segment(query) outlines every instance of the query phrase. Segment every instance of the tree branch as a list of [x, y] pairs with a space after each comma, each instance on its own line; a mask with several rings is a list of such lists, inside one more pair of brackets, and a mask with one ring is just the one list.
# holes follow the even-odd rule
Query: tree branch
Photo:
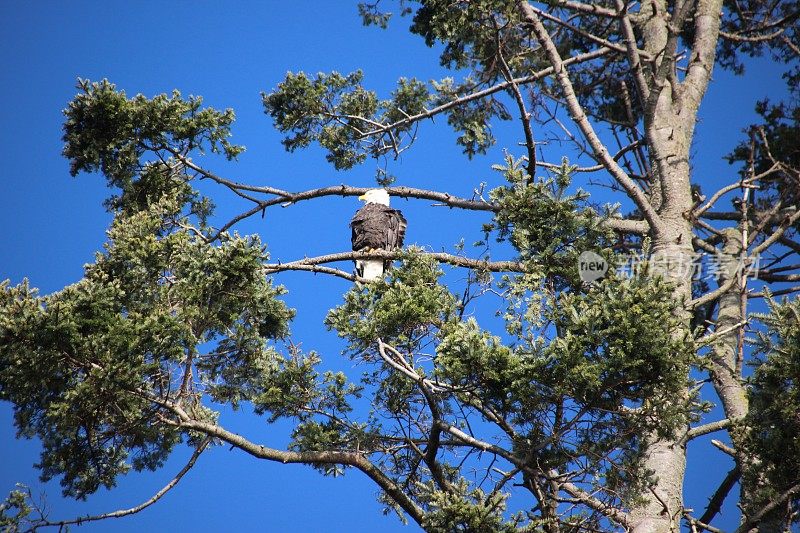
[[618, 218], [610, 218], [604, 220], [601, 225], [610, 229], [621, 232], [642, 235], [646, 235], [650, 229], [648, 222], [644, 220], [637, 220]]
[[733, 276], [722, 285], [716, 289], [697, 298], [690, 301], [687, 305], [687, 309], [694, 309], [708, 302], [714, 301], [731, 289], [736, 283], [740, 281], [737, 276]]
[[763, 517], [785, 503], [786, 501], [796, 493], [800, 491], [800, 483], [797, 483], [766, 505], [759, 511], [755, 514], [746, 518], [742, 524], [735, 530], [735, 533], [747, 533], [760, 522]]
[[[789, 28], [785, 24], [794, 22], [800, 15], [800, 10], [794, 10], [787, 15], [777, 20], [762, 24], [756, 27], [744, 28], [738, 32], [734, 33], [720, 31], [720, 36], [728, 40], [735, 42], [761, 42], [768, 41], [780, 36]], [[754, 36], [742, 35], [746, 33], [758, 33], [770, 30], [780, 26], [784, 26], [769, 34], [763, 34]], [[788, 40], [784, 35], [783, 39]]]
[[536, 145], [531, 126], [531, 115], [527, 110], [523, 96], [517, 84], [513, 82], [513, 74], [502, 52], [502, 45], [500, 41], [500, 32], [497, 27], [495, 31], [496, 37], [496, 52], [498, 57], [502, 72], [507, 81], [511, 82], [511, 90], [518, 107], [525, 137], [526, 149], [528, 154], [527, 171], [529, 176], [528, 180], [530, 184], [534, 179], [537, 162], [536, 155]]
[[568, 482], [561, 482], [560, 488], [592, 509], [598, 512], [624, 527], [630, 527], [630, 521], [627, 513], [612, 507], [603, 502], [572, 483]]
[[[285, 191], [275, 192], [268, 192], [269, 187], [263, 187], [265, 193], [278, 195], [274, 198], [258, 201], [253, 208], [238, 215], [222, 226], [211, 240], [215, 240], [219, 235], [229, 229], [238, 222], [259, 212], [263, 212], [269, 207], [277, 205], [287, 206], [299, 202], [327, 196], [361, 196], [373, 187], [353, 187], [342, 184], [338, 186], [332, 186], [294, 193]], [[448, 193], [400, 186], [386, 188], [389, 194], [397, 197], [435, 200], [451, 208], [495, 212], [499, 210], [498, 206], [482, 200], [472, 200], [455, 196]], [[240, 187], [245, 185], [228, 181], [204, 170], [205, 176], [227, 186]], [[249, 190], [256, 187], [247, 186]]]
[[[703, 213], [702, 218], [709, 220], [738, 221], [741, 221], [742, 215], [740, 211], [727, 211], [725, 212], [707, 212]], [[798, 210], [796, 206], [787, 206], [781, 210], [768, 220], [770, 224], [779, 224], [786, 218], [793, 216]], [[762, 211], [757, 216], [764, 213]]]
[[722, 196], [743, 186], [752, 186], [752, 183], [760, 177], [755, 177], [755, 178], [737, 182], [728, 185], [720, 189], [714, 193], [707, 203], [693, 211], [691, 215], [695, 217], [698, 217], [702, 215], [712, 207]]
[[137, 513], [155, 503], [159, 500], [170, 490], [178, 484], [183, 477], [194, 465], [201, 454], [206, 448], [211, 441], [211, 437], [206, 437], [197, 447], [187, 463], [176, 475], [170, 482], [152, 496], [151, 498], [137, 506], [127, 509], [119, 510], [99, 515], [87, 516], [74, 519], [54, 522], [49, 521], [35, 524], [33, 528], [34, 530], [40, 527], [57, 527], [62, 528], [69, 525], [80, 525], [85, 522], [98, 521], [110, 518], [119, 518]]
[[[602, 514], [623, 527], [628, 527], [629, 521], [627, 513], [618, 509], [611, 507], [570, 482], [559, 482], [560, 488], [590, 508]], [[533, 475], [537, 474], [520, 458], [515, 456], [508, 451], [498, 446], [484, 442], [474, 438], [455, 427], [443, 422], [439, 422], [443, 430], [473, 447], [484, 451], [496, 453], [516, 466]], [[554, 471], [550, 477], [560, 477]]]
[[731, 424], [731, 420], [727, 418], [721, 420], [709, 423], [689, 429], [683, 440], [684, 443], [701, 436], [728, 428]]
[[644, 75], [644, 71], [641, 63], [639, 51], [637, 48], [636, 36], [628, 14], [626, 1], [622, 0], [616, 0], [616, 6], [621, 16], [620, 21], [623, 31], [628, 59], [631, 65], [631, 69], [634, 75], [642, 109], [644, 109], [650, 97], [650, 89]]
[[746, 42], [751, 43], [764, 42], [772, 40], [780, 36], [785, 32], [786, 28], [782, 28], [771, 33], [764, 35], [750, 36], [746, 36], [734, 33], [730, 33], [723, 31], [719, 32], [720, 36], [725, 39], [733, 42], [740, 43]]
[[[296, 192], [291, 192], [267, 186], [254, 186], [226, 179], [211, 172], [176, 154], [185, 164], [203, 176], [229, 188], [274, 195], [275, 198], [259, 200], [253, 208], [235, 217], [218, 230], [218, 234], [228, 230], [237, 222], [275, 205], [286, 207], [295, 203], [328, 196], [361, 196], [374, 187], [355, 187], [344, 184]], [[501, 208], [496, 204], [485, 201], [459, 197], [445, 192], [402, 186], [385, 188], [390, 195], [401, 198], [411, 198], [438, 201], [446, 207], [477, 211], [498, 212]], [[646, 221], [633, 220], [620, 218], [610, 218], [601, 223], [614, 230], [630, 233], [646, 234], [650, 228]], [[635, 145], [631, 145], [623, 150], [627, 151]], [[302, 267], [294, 270], [310, 270]], [[622, 156], [622, 151], [613, 157]]]
[[526, 22], [547, 54], [557, 80], [564, 93], [570, 115], [589, 143], [596, 157], [619, 183], [643, 214], [654, 232], [663, 233], [663, 223], [643, 191], [613, 159], [591, 125], [575, 93], [572, 83], [566, 70], [566, 66], [546, 29], [530, 5], [527, 0], [516, 0], [517, 7]]
[[[324, 196], [360, 196], [375, 187], [354, 187], [343, 184], [298, 192], [291, 192], [267, 186], [254, 186], [226, 179], [211, 172], [197, 165], [177, 153], [176, 155], [182, 162], [203, 176], [229, 188], [274, 195], [274, 198], [258, 201], [257, 211], [276, 205], [287, 205]], [[385, 188], [390, 195], [405, 198], [427, 199], [441, 202], [447, 206], [469, 210], [492, 211], [499, 210], [494, 204], [481, 200], [474, 200], [463, 198], [444, 192], [401, 186]]]
[[710, 523], [719, 512], [725, 499], [730, 491], [742, 475], [738, 465], [728, 472], [726, 476], [710, 499], [707, 507], [704, 513], [699, 520], [706, 524]]
[[595, 3], [585, 3], [569, 0], [554, 0], [548, 4], [558, 7], [582, 13], [589, 14], [611, 18], [615, 18], [619, 17], [619, 13], [607, 8], [600, 6]]
[[[377, 339], [379, 354], [384, 362], [393, 368], [431, 392], [453, 392], [453, 388], [448, 386], [441, 385], [434, 382], [421, 376], [411, 368], [402, 364], [402, 355], [393, 347], [385, 343], [381, 339]], [[398, 359], [396, 360], [387, 355], [386, 350], [390, 350]]]
[[[527, 76], [516, 78], [502, 82], [477, 92], [466, 95], [431, 109], [404, 118], [397, 121], [363, 133], [364, 137], [380, 135], [394, 129], [406, 127], [411, 124], [432, 117], [469, 102], [480, 99], [498, 92], [508, 90], [512, 84], [522, 85], [534, 82], [554, 74], [555, 69], [551, 66]], [[606, 47], [602, 47], [592, 51], [562, 60], [564, 65], [576, 64], [602, 57], [617, 51]]]
[[368, 281], [345, 271], [335, 268], [311, 264], [304, 264], [297, 261], [283, 264], [279, 263], [264, 265], [267, 274], [272, 274], [287, 271], [306, 271], [315, 273], [319, 273], [331, 275], [353, 282], [359, 282], [364, 283]]
[[646, 61], [652, 61], [653, 57], [647, 51], [638, 49], [634, 40], [632, 46], [628, 43], [626, 43], [627, 46], [620, 45], [597, 36], [590, 32], [581, 29], [568, 23], [560, 18], [535, 7], [531, 6], [531, 10], [539, 16], [571, 31], [589, 40], [620, 53], [624, 54], [630, 51]]
[[218, 425], [193, 419], [180, 409], [175, 409], [171, 403], [156, 399], [157, 402], [173, 411], [179, 417], [179, 421], [174, 423], [177, 427], [194, 430], [219, 439], [257, 458], [287, 464], [291, 463], [352, 466], [363, 472], [375, 482], [394, 501], [421, 526], [424, 514], [423, 510], [416, 505], [393, 480], [383, 473], [381, 469], [367, 459], [363, 453], [343, 451], [303, 451], [299, 452], [280, 450], [256, 444], [237, 434], [231, 432]]
[[733, 331], [737, 330], [748, 324], [748, 321], [742, 321], [738, 323], [719, 331], [715, 331], [696, 340], [696, 344], [701, 347], [711, 344], [720, 338], [725, 336]]
[[776, 230], [766, 239], [763, 242], [753, 249], [752, 253], [753, 257], [758, 255], [765, 250], [784, 235], [789, 228], [800, 219], [800, 209], [799, 209], [790, 216], [785, 218], [781, 223], [780, 227]]
[[728, 446], [720, 441], [713, 438], [710, 443], [721, 451], [732, 457], [736, 458], [736, 451], [732, 447]]
[[[377, 338], [381, 358], [393, 368], [398, 370], [414, 380], [419, 387], [428, 405], [432, 419], [432, 424], [425, 450], [422, 457], [429, 469], [434, 480], [441, 489], [453, 493], [452, 483], [448, 480], [442, 467], [436, 460], [441, 443], [441, 428], [437, 423], [442, 420], [441, 411], [434, 396], [435, 392], [442, 389], [423, 377], [418, 375], [406, 361], [404, 357], [398, 350]], [[398, 359], [393, 359], [386, 354], [387, 349]]]
[[[618, 161], [621, 157], [631, 150], [641, 147], [643, 144], [639, 141], [634, 141], [634, 142], [622, 148], [615, 154], [611, 157], [614, 161]], [[605, 166], [601, 164], [584, 167], [577, 167], [572, 171], [578, 173], [595, 172], [605, 169]], [[562, 164], [556, 164], [544, 162], [537, 162], [537, 165], [549, 169], [558, 169], [562, 168]]]
[[725, 533], [724, 531], [700, 520], [696, 519], [688, 514], [687, 512], [684, 512], [684, 518], [689, 522], [692, 527], [692, 531], [696, 533], [696, 528], [698, 527], [711, 533]]
[[[352, 281], [356, 281], [354, 276], [343, 276], [338, 273], [324, 271], [320, 269], [314, 270], [310, 267], [333, 262], [366, 259], [384, 259], [389, 260], [402, 258], [407, 252], [400, 250], [395, 251], [375, 251], [367, 252], [357, 251], [337, 253], [314, 257], [306, 258], [286, 263], [279, 263], [265, 264], [264, 268], [267, 274], [289, 270], [306, 270], [331, 273]], [[496, 272], [517, 272], [522, 273], [530, 271], [522, 262], [514, 261], [490, 261], [459, 256], [441, 252], [422, 252], [426, 255], [442, 263], [468, 268]]]
[[[796, 292], [800, 292], [800, 285], [796, 285], [789, 288], [773, 291], [769, 291], [769, 294], [771, 297], [784, 295], [789, 294]], [[768, 295], [766, 291], [761, 291], [756, 293], [752, 293], [747, 296], [750, 298], [764, 298]]]

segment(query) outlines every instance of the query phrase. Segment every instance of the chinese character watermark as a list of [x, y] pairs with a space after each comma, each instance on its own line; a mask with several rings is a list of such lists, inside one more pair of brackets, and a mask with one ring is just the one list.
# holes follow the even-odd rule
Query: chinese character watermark
[[657, 254], [646, 256], [636, 253], [615, 255], [612, 264], [596, 252], [584, 251], [578, 258], [578, 272], [582, 281], [591, 283], [603, 277], [609, 269], [613, 269], [618, 277], [637, 278], [646, 271], [669, 272], [671, 277], [697, 280], [713, 280], [717, 281], [743, 275], [752, 279], [758, 279], [760, 264], [760, 256], [742, 257], [702, 254], [694, 256], [668, 256]]

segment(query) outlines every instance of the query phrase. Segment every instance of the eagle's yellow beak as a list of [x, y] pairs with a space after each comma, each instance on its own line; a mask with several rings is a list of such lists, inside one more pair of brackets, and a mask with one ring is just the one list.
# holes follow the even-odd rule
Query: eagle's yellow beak
[[366, 200], [366, 194], [364, 194], [360, 196], [359, 195], [358, 200], [364, 201], [362, 200]]

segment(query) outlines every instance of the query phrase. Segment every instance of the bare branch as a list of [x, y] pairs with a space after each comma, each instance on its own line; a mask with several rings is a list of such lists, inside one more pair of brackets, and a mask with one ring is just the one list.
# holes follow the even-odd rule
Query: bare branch
[[790, 48], [796, 56], [800, 57], [800, 47], [793, 43], [789, 38], [784, 35], [783, 37], [782, 35], [782, 40], [786, 46]]
[[566, 70], [566, 66], [545, 27], [530, 5], [526, 0], [517, 0], [516, 4], [524, 19], [546, 52], [557, 80], [564, 93], [570, 115], [578, 126], [592, 148], [595, 156], [621, 185], [631, 199], [642, 212], [654, 232], [663, 233], [663, 223], [643, 191], [612, 158], [607, 149], [595, 132], [576, 96], [572, 83]]
[[421, 526], [424, 513], [405, 493], [397, 484], [384, 474], [380, 468], [368, 460], [363, 453], [346, 451], [290, 451], [280, 450], [256, 444], [237, 434], [231, 432], [216, 424], [193, 419], [183, 410], [164, 400], [147, 395], [149, 399], [166, 407], [179, 416], [179, 421], [173, 422], [177, 427], [194, 430], [219, 439], [257, 458], [287, 464], [292, 463], [351, 466], [357, 468], [373, 480], [380, 488]]
[[703, 213], [702, 218], [709, 220], [738, 221], [741, 220], [741, 213], [739, 212], [725, 211], [727, 212], [707, 212]]
[[[749, 234], [750, 226], [749, 213], [751, 200], [750, 199], [752, 186], [742, 176], [741, 185], [742, 194], [741, 201], [742, 222], [740, 222], [741, 236], [740, 264], [746, 264], [748, 257], [747, 250], [750, 244]], [[739, 278], [739, 292], [740, 302], [739, 316], [747, 317], [748, 287], [747, 289], [748, 275], [747, 269], [741, 268], [736, 274]], [[743, 326], [738, 332], [737, 339], [737, 346], [735, 366], [735, 372], [737, 376], [742, 376], [742, 369], [744, 362], [744, 352], [745, 330]], [[748, 166], [749, 181], [752, 183], [755, 179], [755, 158], [756, 144], [755, 133], [751, 128], [750, 133], [750, 152]]]
[[342, 270], [330, 267], [311, 264], [303, 264], [296, 261], [284, 264], [278, 263], [265, 265], [266, 274], [272, 274], [287, 271], [306, 271], [315, 273], [319, 273], [331, 275], [353, 282], [368, 282], [363, 278], [361, 278]]
[[708, 302], [714, 301], [724, 294], [740, 281], [738, 277], [733, 276], [722, 285], [713, 291], [710, 292], [691, 301], [686, 305], [687, 309], [694, 309]]
[[721, 420], [709, 423], [689, 429], [682, 441], [687, 442], [698, 437], [728, 428], [731, 424], [731, 420], [727, 418]]
[[[735, 42], [763, 42], [771, 40], [781, 36], [788, 28], [787, 24], [795, 21], [800, 15], [800, 11], [796, 10], [777, 20], [762, 24], [756, 27], [744, 28], [740, 32], [732, 33], [720, 31], [720, 36], [728, 40]], [[750, 35], [744, 35], [747, 34], [760, 33], [774, 28], [779, 28], [770, 34]], [[790, 42], [787, 37], [783, 36], [782, 39]]]
[[549, 3], [555, 7], [559, 7], [582, 13], [614, 18], [620, 17], [618, 13], [610, 9], [601, 6], [595, 3], [586, 3], [569, 0], [556, 0]]
[[[373, 188], [367, 187], [355, 187], [344, 184], [296, 192], [291, 192], [267, 186], [253, 186], [226, 179], [198, 166], [189, 160], [179, 156], [185, 164], [205, 177], [232, 189], [238, 189], [274, 195], [276, 197], [258, 201], [254, 207], [236, 216], [219, 229], [216, 237], [240, 221], [275, 205], [287, 206], [296, 203], [329, 196], [360, 196]], [[477, 211], [498, 212], [500, 208], [497, 204], [485, 201], [460, 197], [445, 192], [402, 186], [385, 188], [390, 195], [401, 198], [411, 198], [437, 201], [448, 207]], [[610, 218], [602, 222], [603, 225], [615, 230], [629, 233], [646, 234], [649, 229], [648, 222], [618, 218]], [[291, 267], [283, 270], [308, 270], [334, 274], [354, 282], [352, 277], [347, 275], [341, 276], [339, 272], [328, 272], [306, 268]], [[632, 145], [623, 149], [627, 151], [634, 146]], [[615, 157], [623, 155], [621, 150]]]
[[623, 46], [604, 39], [588, 31], [583, 30], [578, 27], [572, 25], [558, 17], [532, 6], [530, 7], [537, 15], [569, 30], [591, 41], [621, 53], [631, 52], [636, 55], [638, 64], [638, 56], [647, 61], [652, 61], [653, 57], [646, 51], [637, 49], [635, 39], [632, 44], [626, 43], [627, 46]]
[[746, 180], [743, 182], [738, 182], [730, 184], [720, 189], [713, 194], [706, 204], [698, 208], [691, 213], [693, 217], [699, 217], [711, 208], [722, 196], [743, 186], [743, 184], [747, 186], [752, 184], [753, 180]]
[[[264, 268], [267, 274], [289, 270], [314, 270], [306, 267], [341, 261], [364, 259], [384, 259], [389, 260], [402, 258], [407, 252], [399, 251], [377, 251], [365, 252], [361, 251], [343, 252], [302, 259], [286, 263], [279, 263], [265, 264]], [[491, 261], [464, 257], [441, 252], [422, 252], [426, 255], [440, 262], [472, 269], [496, 272], [528, 272], [529, 270], [522, 262], [514, 261]], [[355, 282], [355, 278], [340, 276], [350, 280]], [[338, 273], [324, 272], [338, 275]]]
[[62, 527], [75, 524], [79, 525], [86, 522], [97, 521], [112, 518], [119, 518], [137, 513], [155, 503], [159, 500], [170, 490], [178, 484], [183, 477], [194, 465], [201, 454], [206, 448], [212, 439], [207, 436], [197, 447], [187, 463], [176, 475], [171, 481], [146, 501], [132, 508], [119, 510], [99, 515], [86, 516], [70, 520], [66, 520], [53, 522], [49, 521], [35, 524], [34, 529], [40, 527]]
[[693, 237], [692, 243], [696, 250], [701, 249], [711, 254], [715, 254], [717, 250], [713, 245], [702, 239], [697, 237]]
[[[276, 197], [262, 200], [256, 200], [254, 207], [236, 216], [222, 226], [210, 240], [215, 240], [224, 232], [228, 230], [237, 223], [270, 207], [277, 205], [287, 206], [299, 202], [327, 196], [359, 196], [366, 193], [371, 187], [354, 187], [346, 185], [331, 186], [294, 193], [270, 187], [257, 187], [227, 180], [196, 165], [187, 159], [187, 165], [191, 165], [200, 174], [233, 190], [240, 189], [274, 195]], [[401, 186], [386, 188], [390, 195], [403, 198], [412, 198], [433, 200], [451, 208], [457, 208], [471, 210], [497, 212], [499, 207], [483, 200], [473, 200], [459, 197], [443, 192]]]
[[791, 249], [794, 253], [800, 254], [800, 243], [782, 236], [780, 237], [778, 242]]
[[[619, 150], [617, 153], [612, 156], [613, 161], [617, 161], [628, 152], [641, 146], [642, 145], [641, 141], [636, 141]], [[604, 169], [606, 167], [602, 164], [598, 164], [586, 167], [577, 167], [572, 171], [578, 173], [596, 172]], [[537, 166], [550, 169], [560, 169], [563, 165], [544, 162], [537, 162]]]
[[[534, 82], [554, 74], [555, 70], [552, 66], [536, 72], [530, 75], [499, 83], [491, 87], [458, 98], [429, 110], [426, 110], [415, 115], [408, 116], [393, 123], [385, 125], [370, 131], [365, 132], [363, 136], [374, 136], [383, 134], [393, 129], [405, 127], [413, 123], [435, 116], [451, 109], [472, 101], [481, 99], [501, 91], [508, 90], [512, 83], [523, 85]], [[562, 60], [563, 65], [577, 64], [602, 57], [616, 51], [605, 46], [592, 51]]]
[[710, 499], [706, 510], [699, 520], [706, 524], [710, 523], [719, 512], [724, 501], [730, 491], [741, 476], [741, 470], [736, 466], [728, 472], [726, 476]]
[[[559, 482], [560, 488], [588, 507], [602, 514], [620, 525], [627, 527], [630, 523], [627, 513], [606, 504], [572, 483], [566, 482]], [[444, 422], [440, 422], [442, 429], [471, 446], [484, 451], [495, 453], [532, 475], [537, 475], [525, 461], [501, 447], [476, 439], [457, 428]], [[548, 474], [551, 479], [560, 477], [557, 472], [553, 471]]]
[[741, 43], [746, 42], [753, 43], [770, 41], [780, 36], [785, 32], [786, 28], [782, 28], [769, 34], [752, 36], [747, 36], [735, 33], [730, 33], [723, 31], [719, 32], [720, 37], [734, 42]]
[[700, 520], [694, 518], [687, 513], [684, 513], [684, 518], [689, 522], [692, 527], [692, 530], [695, 531], [698, 527], [711, 533], [725, 533], [724, 531]]
[[800, 281], [800, 274], [779, 274], [759, 273], [759, 279], [770, 282], [789, 282]]
[[752, 255], [756, 256], [764, 251], [781, 237], [783, 236], [788, 229], [800, 219], [800, 210], [798, 210], [782, 221], [780, 227], [776, 230], [766, 239], [759, 245], [752, 250]]
[[[728, 211], [724, 212], [705, 212], [701, 217], [707, 220], [738, 221], [741, 221], [742, 215], [740, 211]], [[769, 224], [779, 224], [784, 220], [798, 212], [797, 207], [793, 206], [786, 206], [768, 220]]]
[[496, 28], [496, 43], [497, 53], [503, 74], [507, 81], [511, 83], [511, 90], [518, 107], [525, 137], [526, 149], [528, 153], [527, 171], [529, 176], [529, 181], [534, 180], [537, 162], [536, 157], [536, 146], [531, 126], [531, 116], [526, 107], [524, 99], [518, 85], [513, 81], [513, 74], [502, 53], [502, 45], [500, 41], [500, 31]]
[[646, 104], [650, 97], [650, 89], [644, 75], [644, 71], [640, 60], [641, 56], [637, 48], [636, 37], [627, 10], [627, 6], [624, 0], [616, 0], [616, 5], [617, 9], [621, 15], [620, 21], [625, 39], [627, 54], [634, 76], [642, 108], [644, 109]]
[[[354, 187], [343, 184], [298, 192], [291, 192], [265, 186], [253, 186], [225, 179], [195, 164], [190, 159], [182, 159], [186, 165], [205, 177], [232, 189], [259, 192], [276, 196], [275, 198], [258, 201], [256, 212], [275, 205], [285, 205], [326, 196], [361, 196], [374, 187]], [[482, 200], [472, 200], [452, 195], [448, 193], [402, 186], [386, 188], [390, 195], [398, 197], [434, 200], [442, 203], [447, 206], [469, 210], [490, 211], [497, 211], [497, 207], [490, 203]]]
[[[416, 383], [419, 383], [432, 392], [453, 391], [453, 387], [444, 386], [436, 383], [428, 379], [424, 378], [407, 365], [402, 364], [402, 355], [393, 347], [385, 343], [381, 339], [377, 339], [379, 354], [384, 362]], [[387, 354], [387, 350], [392, 352], [397, 359], [392, 358]]]
[[736, 451], [732, 447], [728, 446], [720, 441], [715, 439], [711, 439], [711, 444], [723, 452], [732, 457], [736, 458]]
[[695, 343], [700, 347], [705, 346], [713, 343], [720, 338], [725, 336], [730, 333], [744, 327], [749, 322], [745, 321], [742, 321], [729, 327], [723, 329], [719, 331], [715, 331], [712, 333], [698, 339]]
[[568, 482], [560, 483], [560, 488], [592, 509], [598, 512], [624, 527], [629, 527], [630, 523], [629, 517], [626, 513], [603, 502], [572, 483]]
[[[776, 214], [784, 207], [782, 200], [778, 199], [775, 203], [766, 213], [760, 214], [758, 215], [759, 221], [757, 225], [753, 230], [751, 235], [746, 242], [748, 246], [752, 245], [758, 237], [767, 227], [773, 225]], [[747, 218], [743, 216], [743, 220], [739, 223], [744, 225], [744, 220]], [[746, 206], [742, 205], [743, 209]]]
[[647, 221], [618, 218], [610, 218], [603, 221], [602, 225], [610, 229], [624, 233], [629, 233], [642, 235], [646, 235], [649, 231], [650, 227]]
[[[774, 291], [769, 291], [769, 296], [778, 296], [800, 292], [800, 285], [796, 285], [788, 288]], [[748, 294], [749, 298], [763, 298], [767, 296], [767, 291], [760, 291], [760, 292]]]

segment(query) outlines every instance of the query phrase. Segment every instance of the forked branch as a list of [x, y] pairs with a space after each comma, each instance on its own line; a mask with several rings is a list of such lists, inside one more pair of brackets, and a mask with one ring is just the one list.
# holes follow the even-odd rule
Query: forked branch
[[281, 450], [257, 444], [214, 423], [194, 419], [185, 411], [171, 402], [148, 394], [136, 392], [137, 395], [142, 395], [155, 403], [164, 407], [173, 413], [178, 419], [164, 421], [182, 429], [198, 431], [210, 437], [217, 438], [257, 458], [286, 464], [292, 463], [351, 466], [363, 472], [369, 477], [418, 524], [422, 523], [424, 513], [405, 493], [396, 483], [366, 457], [365, 453], [346, 451], [291, 451]]
[[602, 164], [621, 186], [643, 214], [645, 218], [655, 233], [661, 233], [663, 228], [663, 222], [648, 199], [645, 193], [619, 165], [612, 157], [592, 126], [576, 95], [572, 82], [566, 70], [566, 66], [556, 46], [545, 27], [527, 0], [517, 0], [516, 5], [522, 16], [547, 54], [556, 79], [563, 93], [571, 117], [591, 147], [597, 161]]

